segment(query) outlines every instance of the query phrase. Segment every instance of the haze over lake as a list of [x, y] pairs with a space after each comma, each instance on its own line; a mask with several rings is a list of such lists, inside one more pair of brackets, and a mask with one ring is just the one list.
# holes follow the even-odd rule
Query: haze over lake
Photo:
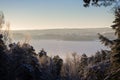
[[64, 57], [64, 55], [75, 52], [79, 54], [81, 54], [85, 53], [89, 56], [102, 49], [109, 49], [100, 43], [102, 42], [99, 41], [97, 33], [100, 33], [105, 35], [112, 39], [114, 38], [113, 35], [110, 35], [113, 33], [111, 29], [109, 28], [95, 28], [91, 29], [58, 29], [42, 30], [27, 30], [13, 31], [13, 36], [16, 42], [21, 41], [25, 42], [24, 37], [28, 36], [30, 40], [30, 44], [36, 49], [36, 52], [39, 52], [43, 47], [47, 53], [51, 56], [59, 54], [60, 56]]

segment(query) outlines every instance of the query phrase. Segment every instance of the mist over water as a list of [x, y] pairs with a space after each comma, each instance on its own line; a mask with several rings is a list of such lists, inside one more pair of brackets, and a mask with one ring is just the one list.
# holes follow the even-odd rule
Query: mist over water
[[103, 45], [98, 41], [67, 41], [53, 40], [38, 40], [32, 39], [30, 42], [30, 43], [35, 49], [37, 53], [43, 48], [44, 48], [48, 55], [54, 57], [52, 56], [58, 55], [62, 57], [63, 58], [67, 57], [65, 56], [67, 55], [75, 52], [81, 55], [84, 53], [85, 53], [89, 56], [90, 56], [96, 53], [96, 52], [101, 50], [102, 49], [104, 50], [109, 49]]
[[19, 31], [13, 32], [14, 36], [15, 42], [21, 41], [24, 42], [24, 35], [26, 32], [30, 34], [28, 35], [31, 36], [30, 41], [30, 45], [32, 45], [35, 49], [37, 53], [43, 48], [44, 48], [44, 49], [50, 57], [51, 56], [58, 55], [62, 57], [64, 57], [68, 54], [74, 53], [75, 52], [81, 55], [82, 54], [84, 53], [88, 55], [88, 56], [92, 56], [90, 55], [97, 53], [95, 52], [99, 51], [103, 49], [104, 50], [109, 49], [100, 43], [102, 42], [99, 41], [97, 33], [100, 32], [98, 33], [103, 33], [104, 31], [104, 35], [105, 35], [112, 39], [113, 38], [115, 38], [110, 34], [112, 34], [111, 29], [107, 28], [102, 28], [104, 29], [100, 28], [101, 29], [97, 28], [99, 29], [61, 29], [45, 30], [40, 30], [24, 31]]
[[108, 48], [104, 46], [98, 41], [64, 41], [50, 40], [32, 40], [31, 43], [33, 45], [37, 52], [43, 48], [48, 52], [48, 55], [55, 55], [59, 54], [61, 56], [65, 56], [67, 54], [75, 52], [79, 54], [81, 54], [85, 53], [89, 56], [93, 54], [99, 50], [104, 49], [108, 49]]

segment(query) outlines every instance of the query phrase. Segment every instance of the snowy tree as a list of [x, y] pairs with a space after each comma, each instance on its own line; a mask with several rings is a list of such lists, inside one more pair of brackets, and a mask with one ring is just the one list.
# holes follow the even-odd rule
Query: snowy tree
[[[111, 53], [110, 60], [112, 65], [111, 66], [111, 70], [112, 72], [110, 73], [114, 73], [116, 70], [120, 69], [120, 7], [116, 7], [115, 10], [115, 20], [112, 22], [115, 23], [111, 26], [114, 31], [115, 29], [115, 35], [117, 38], [113, 40], [111, 40], [107, 38], [100, 34], [98, 34], [99, 36], [99, 38], [104, 45], [110, 47], [111, 49]], [[117, 75], [115, 79], [119, 78], [118, 77]]]
[[111, 6], [113, 4], [117, 4], [119, 1], [120, 0], [83, 0], [84, 4], [84, 7], [89, 7], [89, 5], [96, 6], [106, 6], [104, 7]]

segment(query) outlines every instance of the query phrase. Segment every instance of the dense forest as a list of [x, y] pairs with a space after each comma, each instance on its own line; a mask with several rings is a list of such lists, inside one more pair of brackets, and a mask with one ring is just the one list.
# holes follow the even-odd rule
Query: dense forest
[[[18, 42], [17, 43], [13, 42], [12, 41], [10, 34], [9, 28], [10, 26], [8, 22], [7, 26], [6, 24], [7, 28], [6, 30], [1, 30], [0, 33], [0, 80], [120, 80], [120, 8], [118, 7], [119, 8], [115, 8], [115, 14], [114, 12], [115, 18], [116, 19], [112, 22], [115, 23], [111, 26], [112, 28], [115, 32], [116, 39], [114, 39], [112, 40], [107, 38], [99, 33], [98, 32], [98, 36], [101, 41], [104, 45], [109, 47], [110, 48], [109, 52], [108, 50], [104, 50], [98, 51], [92, 56], [88, 57], [86, 54], [82, 54], [81, 56], [76, 53], [72, 53], [72, 58], [66, 58], [66, 60], [64, 60], [57, 55], [56, 55], [53, 57], [48, 56], [46, 51], [43, 49], [38, 53], [37, 54], [33, 46], [26, 42], [22, 43]], [[4, 21], [4, 17], [3, 13], [0, 17], [0, 29], [5, 24]], [[98, 0], [94, 0], [96, 1]]]
[[[18, 42], [19, 43], [15, 43], [9, 44], [9, 48], [6, 46], [4, 41], [2, 40], [3, 36], [1, 34], [0, 36], [0, 74], [0, 80], [103, 80], [108, 75], [107, 72], [108, 71], [111, 64], [110, 61], [110, 51], [104, 50], [100, 51], [102, 52], [98, 52], [93, 56], [89, 57], [88, 58], [86, 54], [84, 54], [81, 56], [80, 56], [75, 53], [72, 54], [72, 58], [70, 58], [68, 57], [65, 62], [57, 55], [53, 57], [51, 57], [47, 56], [47, 53], [43, 49], [37, 54], [34, 49], [30, 44], [26, 43], [21, 44]], [[117, 76], [112, 76], [115, 77]]]

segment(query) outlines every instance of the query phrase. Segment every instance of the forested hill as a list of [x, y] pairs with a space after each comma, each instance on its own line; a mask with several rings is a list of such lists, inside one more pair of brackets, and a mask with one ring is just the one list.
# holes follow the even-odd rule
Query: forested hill
[[98, 36], [97, 33], [99, 33], [103, 34], [109, 38], [114, 38], [114, 36], [113, 32], [111, 28], [90, 28], [80, 29], [76, 29], [72, 28], [74, 29], [53, 29], [37, 30], [22, 30], [12, 31], [14, 39], [19, 39], [24, 38], [24, 35], [28, 35], [31, 36], [32, 39], [49, 39], [47, 40], [51, 39], [54, 40], [58, 40], [73, 41], [87, 41], [98, 40]]

